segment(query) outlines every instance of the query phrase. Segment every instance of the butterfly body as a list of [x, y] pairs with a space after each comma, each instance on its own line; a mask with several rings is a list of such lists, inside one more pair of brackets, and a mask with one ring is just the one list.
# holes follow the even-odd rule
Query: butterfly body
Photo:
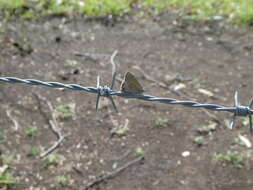
[[132, 73], [128, 72], [125, 75], [124, 80], [122, 82], [121, 87], [121, 91], [126, 93], [137, 94], [142, 94], [144, 92], [143, 88], [136, 78]]

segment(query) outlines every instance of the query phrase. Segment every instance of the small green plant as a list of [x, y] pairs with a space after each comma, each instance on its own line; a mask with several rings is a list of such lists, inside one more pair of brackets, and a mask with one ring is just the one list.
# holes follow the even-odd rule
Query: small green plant
[[123, 124], [118, 126], [114, 126], [116, 127], [112, 128], [111, 132], [111, 135], [116, 135], [122, 137], [120, 136], [125, 136], [129, 130], [128, 123], [129, 125], [129, 121], [128, 118], [123, 126]]
[[60, 160], [60, 159], [59, 155], [55, 154], [51, 154], [47, 156], [43, 159], [45, 166], [46, 167], [47, 167], [51, 165], [54, 165], [55, 166], [59, 164]]
[[32, 146], [34, 147], [30, 147], [27, 151], [26, 155], [31, 157], [35, 157], [39, 155], [40, 153], [41, 152], [39, 147]]
[[38, 136], [38, 128], [34, 126], [35, 127], [30, 127], [26, 129], [25, 133], [26, 135], [26, 137], [31, 138]]
[[216, 130], [217, 125], [218, 124], [214, 122], [210, 122], [206, 125], [203, 125], [198, 127], [197, 132], [200, 134], [204, 135], [209, 134]]
[[170, 123], [168, 119], [164, 119], [157, 117], [159, 118], [155, 118], [154, 121], [154, 123], [156, 127], [164, 127], [168, 125], [170, 124], [168, 123]]
[[143, 149], [144, 148], [138, 147], [135, 149], [135, 155], [139, 157], [143, 157], [145, 153]]
[[73, 103], [69, 103], [71, 104], [63, 104], [59, 105], [56, 107], [56, 111], [57, 117], [58, 117], [65, 120], [73, 119], [75, 114], [75, 104]]
[[15, 184], [16, 183], [15, 179], [9, 170], [9, 166], [8, 165], [4, 165], [0, 167], [0, 188], [2, 187], [6, 187], [4, 188], [9, 189], [10, 186]]
[[245, 157], [236, 151], [228, 151], [225, 153], [218, 153], [214, 155], [214, 158], [217, 160], [223, 161], [229, 163], [230, 163], [236, 167], [239, 168], [243, 168], [245, 164], [244, 162], [245, 158]]
[[55, 180], [56, 180], [56, 183], [62, 186], [67, 186], [65, 185], [69, 184], [69, 180], [70, 180], [68, 176], [60, 175], [62, 176], [57, 176]]
[[193, 138], [193, 143], [199, 146], [202, 146], [204, 143], [204, 137], [202, 136], [197, 136]]

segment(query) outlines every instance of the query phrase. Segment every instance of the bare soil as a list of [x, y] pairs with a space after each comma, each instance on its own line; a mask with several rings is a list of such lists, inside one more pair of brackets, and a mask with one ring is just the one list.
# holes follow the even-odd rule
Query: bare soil
[[[244, 147], [231, 145], [239, 134], [244, 135], [253, 142], [253, 138], [246, 127], [238, 119], [235, 130], [229, 130], [224, 123], [231, 117], [231, 113], [223, 112], [205, 111], [201, 109], [129, 99], [114, 97], [119, 113], [115, 112], [111, 104], [103, 98], [99, 112], [95, 111], [96, 94], [79, 91], [65, 90], [21, 84], [0, 83], [0, 115], [1, 143], [0, 147], [5, 159], [17, 181], [10, 189], [31, 189], [36, 186], [42, 189], [83, 189], [92, 181], [136, 159], [136, 149], [141, 148], [144, 152], [144, 159], [128, 167], [111, 178], [94, 184], [90, 189], [125, 190], [171, 190], [235, 190], [240, 189], [251, 190], [253, 185], [253, 173], [252, 156], [248, 157], [244, 168], [237, 168], [232, 164], [215, 160], [214, 153], [224, 153], [229, 150], [242, 152], [251, 151]], [[0, 64], [0, 76], [9, 76], [67, 83], [74, 83], [86, 86], [96, 86], [96, 76], [100, 75], [102, 85], [110, 85], [111, 77], [111, 68], [110, 57], [115, 50], [120, 51], [115, 59], [119, 79], [116, 84], [116, 89], [120, 89], [120, 80], [128, 70], [134, 73], [148, 94], [185, 100], [193, 100], [203, 103], [213, 103], [222, 105], [233, 106], [233, 98], [235, 90], [239, 90], [242, 105], [247, 105], [252, 95], [253, 67], [253, 37], [252, 28], [240, 29], [232, 27], [220, 22], [197, 22], [178, 20], [167, 13], [153, 18], [130, 18], [90, 20], [79, 17], [48, 17], [33, 21], [14, 20], [5, 24], [1, 33]], [[27, 151], [32, 147], [37, 147], [43, 151], [49, 148], [57, 139], [48, 122], [53, 115], [45, 102], [52, 102], [53, 107], [71, 103], [75, 105], [73, 118], [67, 119], [57, 118], [57, 125], [66, 137], [52, 155], [57, 155], [56, 163], [47, 165], [45, 160], [39, 158], [39, 155], [29, 156]], [[123, 136], [112, 135], [111, 130], [124, 124], [128, 121], [128, 129]], [[198, 128], [211, 123], [216, 123], [216, 129], [205, 134], [199, 134]], [[27, 137], [26, 132], [29, 127], [37, 127], [38, 135], [31, 138]], [[195, 145], [193, 138], [202, 135], [205, 141], [202, 146]], [[146, 79], [140, 69], [148, 76], [164, 84], [167, 88]], [[184, 84], [183, 88], [174, 93], [169, 89]], [[157, 126], [156, 121], [166, 120], [165, 126]], [[198, 89], [205, 89], [215, 94], [210, 96]], [[64, 176], [68, 180], [61, 182], [56, 176]], [[184, 151], [190, 151], [190, 156], [181, 156]], [[46, 99], [46, 101], [36, 98], [35, 93]], [[14, 119], [18, 124], [19, 128], [15, 130]], [[86, 54], [78, 57], [76, 53]]]

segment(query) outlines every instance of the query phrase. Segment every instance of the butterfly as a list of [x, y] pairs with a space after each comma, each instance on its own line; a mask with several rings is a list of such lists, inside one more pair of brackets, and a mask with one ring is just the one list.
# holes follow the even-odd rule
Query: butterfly
[[121, 84], [121, 91], [127, 93], [138, 94], [142, 94], [144, 92], [143, 88], [136, 78], [132, 73], [128, 72], [125, 75], [124, 79]]

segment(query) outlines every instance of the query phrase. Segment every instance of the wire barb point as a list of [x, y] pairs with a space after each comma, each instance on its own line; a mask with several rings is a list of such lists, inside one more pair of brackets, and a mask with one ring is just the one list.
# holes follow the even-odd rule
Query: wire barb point
[[230, 121], [229, 128], [232, 129], [233, 129], [235, 125], [235, 121], [237, 116], [249, 116], [249, 120], [250, 130], [251, 134], [253, 134], [252, 121], [252, 112], [251, 108], [253, 104], [253, 98], [251, 101], [249, 105], [247, 106], [242, 106], [240, 105], [238, 91], [236, 91], [234, 97], [234, 105], [235, 109], [234, 114], [231, 119]]
[[[97, 80], [97, 92], [96, 107], [96, 111], [98, 111], [99, 104], [100, 98], [101, 96], [109, 98], [116, 112], [118, 112], [116, 105], [112, 97], [111, 96], [111, 91], [112, 89], [106, 86], [102, 87], [101, 85], [100, 87], [100, 78], [98, 75]], [[112, 83], [114, 83], [115, 78], [116, 74], [117, 73], [115, 73], [112, 80]], [[113, 86], [112, 84], [111, 86]]]

